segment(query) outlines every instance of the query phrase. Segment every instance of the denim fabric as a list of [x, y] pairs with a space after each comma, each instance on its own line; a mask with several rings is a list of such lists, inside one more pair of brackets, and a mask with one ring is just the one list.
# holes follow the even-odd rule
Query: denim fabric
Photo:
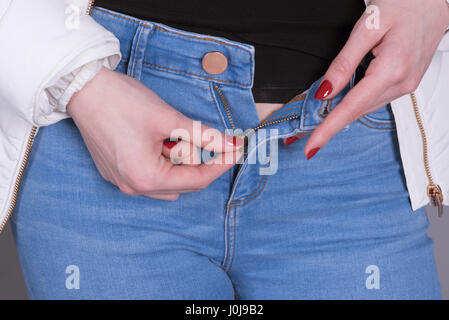
[[[200, 192], [182, 195], [176, 202], [170, 202], [125, 194], [100, 176], [78, 130], [70, 118], [40, 129], [26, 170], [16, 211], [11, 220], [30, 298], [95, 299], [106, 298], [131, 299], [440, 299], [441, 295], [433, 255], [433, 242], [427, 237], [428, 221], [424, 209], [411, 210], [399, 153], [394, 119], [389, 104], [344, 128], [311, 160], [306, 161], [303, 152], [307, 137], [289, 146], [277, 142], [298, 132], [311, 132], [341, 100], [354, 83], [354, 78], [335, 99], [323, 102], [312, 98], [321, 79], [269, 117], [266, 127], [249, 134], [248, 151], [244, 163], [237, 165]], [[260, 126], [251, 89], [253, 83], [255, 51], [250, 45], [207, 35], [193, 33], [95, 8], [92, 16], [120, 39], [123, 58], [117, 70], [138, 79], [186, 116], [221, 130], [234, 129], [246, 130]], [[220, 75], [207, 74], [202, 68], [201, 59], [209, 51], [221, 51], [228, 59], [228, 68]], [[252, 156], [266, 152], [267, 158], [255, 161]]]

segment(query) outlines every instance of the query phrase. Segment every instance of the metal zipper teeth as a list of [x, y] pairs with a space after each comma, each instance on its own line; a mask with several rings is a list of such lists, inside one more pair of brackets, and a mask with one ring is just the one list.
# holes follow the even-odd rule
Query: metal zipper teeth
[[233, 130], [234, 128], [235, 130], [235, 125], [233, 120], [232, 118], [232, 114], [229, 105], [220, 88], [218, 85], [214, 85], [214, 87], [218, 94], [221, 100], [226, 113], [226, 116]]
[[90, 15], [95, 2], [95, 0], [89, 0], [88, 5], [86, 12], [87, 15]]
[[427, 194], [430, 198], [431, 201], [434, 206], [438, 206], [438, 215], [441, 217], [443, 214], [443, 206], [442, 204], [443, 200], [443, 196], [442, 191], [439, 185], [435, 184], [431, 173], [428, 154], [428, 146], [427, 137], [424, 128], [421, 116], [419, 112], [416, 96], [414, 93], [410, 93], [411, 98], [414, 110], [415, 117], [420, 131], [423, 145], [423, 157], [425, 170], [429, 183], [427, 190]]
[[238, 137], [243, 138], [244, 138], [254, 133], [258, 130], [265, 127], [291, 120], [300, 118], [300, 115], [293, 115], [295, 116], [290, 116], [283, 118], [271, 121], [263, 122], [259, 125], [251, 129], [249, 129], [244, 132], [235, 135]]
[[24, 158], [21, 164], [18, 176], [14, 185], [14, 188], [12, 200], [10, 207], [8, 211], [5, 219], [2, 223], [0, 227], [0, 233], [3, 231], [8, 221], [14, 210], [17, 200], [17, 198], [21, 181], [23, 176], [24, 171], [30, 155], [32, 145], [37, 131], [37, 127], [33, 126], [30, 133], [27, 144]]
[[[0, 226], [0, 233], [2, 233], [6, 225], [14, 210], [16, 204], [20, 186], [21, 182], [29, 157], [31, 150], [32, 145], [37, 131], [37, 127], [33, 126], [30, 134], [28, 140], [24, 158], [21, 164], [18, 176], [14, 185], [13, 197], [11, 203], [10, 207], [8, 210], [6, 217]], [[95, 0], [89, 0], [86, 12], [87, 15], [90, 15], [94, 5]]]

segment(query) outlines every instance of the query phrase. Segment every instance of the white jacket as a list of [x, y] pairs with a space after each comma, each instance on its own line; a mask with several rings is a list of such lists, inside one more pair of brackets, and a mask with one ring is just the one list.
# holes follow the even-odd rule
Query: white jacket
[[[2, 46], [0, 53], [0, 233], [4, 227], [14, 208], [22, 177], [34, 138], [40, 126], [50, 125], [69, 117], [65, 109], [70, 97], [95, 75], [102, 65], [114, 70], [120, 60], [119, 42], [114, 35], [95, 22], [88, 14], [93, 2], [88, 0], [0, 0], [0, 42]], [[449, 128], [446, 122], [449, 117], [449, 33], [441, 42], [428, 70], [414, 94], [404, 96], [391, 102], [396, 122], [401, 156], [413, 211], [430, 203], [427, 188], [429, 184], [437, 183], [442, 191], [442, 204], [449, 205], [449, 171], [445, 168], [449, 161]]]

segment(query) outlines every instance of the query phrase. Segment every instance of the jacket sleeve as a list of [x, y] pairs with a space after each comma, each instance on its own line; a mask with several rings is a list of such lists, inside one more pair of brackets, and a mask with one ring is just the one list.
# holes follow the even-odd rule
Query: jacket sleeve
[[115, 36], [92, 19], [88, 14], [89, 0], [0, 0], [0, 41], [2, 45], [0, 51], [0, 109], [6, 108], [35, 126], [43, 126], [52, 124], [69, 116], [66, 111], [66, 106], [72, 95], [77, 91], [103, 67], [115, 69], [121, 58], [119, 41]]

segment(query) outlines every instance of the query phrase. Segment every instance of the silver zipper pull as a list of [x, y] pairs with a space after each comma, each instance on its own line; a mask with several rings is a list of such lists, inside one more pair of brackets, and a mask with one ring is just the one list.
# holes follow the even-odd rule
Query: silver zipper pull
[[435, 184], [432, 184], [427, 187], [427, 193], [430, 198], [433, 205], [434, 206], [438, 206], [438, 216], [442, 218], [443, 212], [443, 195], [440, 186]]

